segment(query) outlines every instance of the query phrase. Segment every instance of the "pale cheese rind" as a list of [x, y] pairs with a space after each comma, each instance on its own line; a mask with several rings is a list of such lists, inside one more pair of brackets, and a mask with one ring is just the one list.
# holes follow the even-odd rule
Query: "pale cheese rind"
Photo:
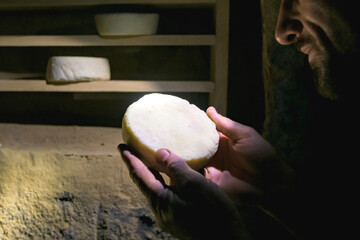
[[95, 19], [96, 27], [99, 35], [106, 37], [107, 36], [122, 36], [145, 35], [152, 35], [157, 33], [158, 24], [159, 20], [159, 14], [155, 13], [105, 13], [103, 14], [96, 14]]
[[161, 167], [155, 160], [155, 152], [161, 148], [166, 148], [174, 152], [180, 157], [185, 160], [190, 167], [197, 170], [204, 166], [208, 161], [217, 151], [219, 142], [219, 135], [214, 124], [204, 111], [185, 100], [175, 96], [164, 94], [154, 93], [146, 95], [129, 106], [123, 118], [123, 136], [124, 142], [134, 149], [140, 156], [146, 165], [161, 171]]
[[101, 81], [110, 80], [110, 65], [108, 59], [104, 58], [96, 57], [87, 57], [65, 56], [53, 56], [48, 61], [46, 77], [47, 82], [53, 83], [66, 82], [93, 81]]

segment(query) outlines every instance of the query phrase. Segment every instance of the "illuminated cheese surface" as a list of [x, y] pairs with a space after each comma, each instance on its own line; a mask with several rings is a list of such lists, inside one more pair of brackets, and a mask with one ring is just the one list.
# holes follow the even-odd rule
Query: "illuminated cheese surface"
[[155, 161], [155, 152], [161, 148], [166, 148], [172, 151], [185, 160], [190, 167], [197, 170], [204, 166], [217, 150], [219, 142], [219, 135], [214, 124], [206, 114], [206, 113], [194, 105], [185, 100], [175, 96], [165, 94], [153, 93], [144, 96], [129, 106], [123, 118], [122, 127], [122, 131], [124, 142], [135, 150], [146, 165], [160, 171], [162, 167]]

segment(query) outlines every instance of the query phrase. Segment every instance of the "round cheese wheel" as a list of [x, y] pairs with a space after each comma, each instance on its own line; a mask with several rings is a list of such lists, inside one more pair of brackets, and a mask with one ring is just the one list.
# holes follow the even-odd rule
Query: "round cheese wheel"
[[120, 36], [143, 35], [149, 35], [156, 34], [158, 26], [159, 14], [155, 13], [106, 13], [102, 14], [96, 14], [95, 17], [96, 28], [100, 36]]
[[219, 142], [219, 135], [214, 124], [204, 111], [185, 100], [175, 96], [165, 94], [153, 93], [144, 96], [129, 106], [126, 111], [122, 123], [122, 133], [124, 142], [129, 145], [147, 166], [159, 171], [164, 171], [163, 167], [155, 161], [155, 152], [161, 148], [166, 148], [172, 151], [185, 160], [190, 167], [197, 170], [204, 166], [208, 161], [217, 151]]
[[110, 80], [110, 67], [108, 59], [104, 58], [96, 57], [84, 57], [62, 56], [53, 56], [48, 61], [46, 77], [47, 82], [54, 83], [68, 82], [91, 81], [106, 80]]

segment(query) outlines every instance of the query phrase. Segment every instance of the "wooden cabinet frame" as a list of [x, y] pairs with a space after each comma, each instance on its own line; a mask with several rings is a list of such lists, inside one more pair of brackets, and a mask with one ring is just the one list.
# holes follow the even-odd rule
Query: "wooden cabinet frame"
[[56, 36], [52, 35], [14, 36], [0, 35], [0, 47], [39, 47], [80, 46], [208, 46], [211, 48], [210, 79], [207, 81], [177, 81], [117, 80], [93, 82], [84, 82], [65, 85], [55, 85], [47, 84], [44, 79], [34, 80], [30, 80], [20, 79], [16, 80], [4, 78], [0, 80], [0, 91], [7, 92], [205, 92], [209, 93], [209, 105], [215, 106], [220, 113], [226, 115], [228, 79], [228, 59], [229, 25], [229, 0], [64, 0], [60, 1], [54, 0], [34, 0], [30, 1], [12, 0], [2, 0], [0, 4], [0, 10], [29, 9], [43, 7], [88, 6], [102, 4], [149, 4], [174, 7], [185, 6], [189, 7], [204, 6], [213, 6], [215, 13], [215, 34], [211, 35], [163, 35], [141, 36], [126, 38], [112, 38], [110, 39], [102, 38], [97, 35], [60, 35]]

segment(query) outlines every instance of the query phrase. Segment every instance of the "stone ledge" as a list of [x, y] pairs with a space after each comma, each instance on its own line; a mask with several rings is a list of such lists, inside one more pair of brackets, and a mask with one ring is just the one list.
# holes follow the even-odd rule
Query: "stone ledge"
[[122, 138], [121, 128], [99, 127], [69, 126], [34, 125], [10, 124], [0, 124], [0, 148], [6, 148], [20, 150], [55, 152], [67, 154], [75, 154], [82, 155], [86, 154], [97, 155], [111, 155], [118, 154], [117, 149], [117, 145], [123, 141]]

